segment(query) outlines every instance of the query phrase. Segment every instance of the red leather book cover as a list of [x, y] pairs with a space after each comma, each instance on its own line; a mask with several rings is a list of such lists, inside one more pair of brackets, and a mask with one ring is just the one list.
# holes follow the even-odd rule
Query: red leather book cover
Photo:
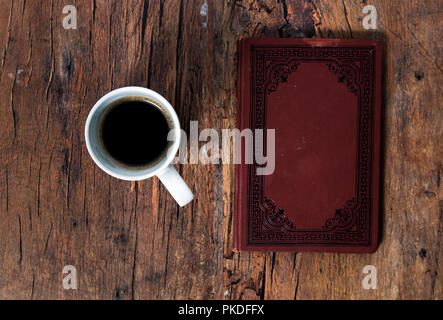
[[[239, 129], [264, 130], [263, 144], [269, 143], [266, 129], [275, 129], [275, 168], [272, 174], [258, 174], [257, 168], [264, 167], [255, 161], [251, 164], [244, 163], [236, 165], [234, 250], [273, 251], [292, 251], [370, 253], [376, 250], [378, 242], [380, 154], [382, 48], [378, 41], [368, 40], [314, 39], [251, 39], [238, 41], [238, 125]], [[263, 146], [266, 155], [267, 146]]]

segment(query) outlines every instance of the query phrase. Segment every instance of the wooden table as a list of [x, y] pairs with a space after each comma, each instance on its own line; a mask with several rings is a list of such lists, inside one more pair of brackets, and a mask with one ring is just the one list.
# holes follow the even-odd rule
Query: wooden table
[[[442, 56], [442, 2], [411, 0], [336, 1], [330, 0], [200, 1], [129, 1], [83, 0], [71, 1], [77, 10], [77, 29], [63, 29], [65, 0], [0, 0], [0, 151], [0, 298], [5, 299], [332, 299], [443, 299], [443, 195], [441, 183], [443, 167]], [[236, 116], [236, 40], [251, 37], [313, 37], [378, 39], [384, 42], [385, 55], [382, 193], [382, 242], [374, 255], [291, 253], [232, 253], [234, 167], [230, 165], [182, 165], [177, 167], [196, 195], [195, 201], [182, 210], [156, 178], [136, 183], [120, 181], [107, 175], [94, 165], [86, 150], [83, 131], [88, 111], [99, 98], [112, 89], [129, 85], [149, 87], [164, 95], [175, 107], [184, 129], [188, 131], [190, 120], [198, 121], [199, 128], [234, 128]], [[378, 13], [377, 30], [363, 29], [363, 6], [375, 4]], [[75, 266], [78, 278], [77, 290], [65, 290], [62, 282], [65, 265]], [[377, 290], [365, 290], [362, 285], [365, 265], [374, 265], [377, 271]]]

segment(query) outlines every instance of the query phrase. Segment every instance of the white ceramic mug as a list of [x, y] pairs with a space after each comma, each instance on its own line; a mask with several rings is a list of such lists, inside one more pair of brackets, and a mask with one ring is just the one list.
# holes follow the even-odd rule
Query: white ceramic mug
[[[104, 171], [112, 176], [123, 180], [134, 181], [143, 180], [155, 176], [159, 178], [180, 206], [188, 204], [193, 198], [193, 194], [182, 178], [177, 172], [171, 163], [179, 148], [181, 132], [178, 117], [175, 111], [169, 102], [159, 94], [149, 89], [140, 87], [123, 87], [110, 92], [101, 98], [94, 106], [91, 110], [86, 121], [85, 132], [86, 143], [88, 151], [95, 163]], [[116, 161], [104, 150], [103, 145], [100, 141], [99, 126], [105, 112], [115, 101], [122, 99], [132, 97], [143, 97], [152, 104], [155, 104], [163, 113], [172, 127], [174, 134], [174, 138], [169, 147], [168, 151], [163, 154], [160, 159], [144, 168], [131, 168], [121, 165]], [[149, 147], [149, 141], [146, 141], [146, 147]]]

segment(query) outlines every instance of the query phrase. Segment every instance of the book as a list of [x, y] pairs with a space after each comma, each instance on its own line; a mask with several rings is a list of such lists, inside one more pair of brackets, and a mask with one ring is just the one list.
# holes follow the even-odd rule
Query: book
[[268, 156], [274, 156], [274, 170], [270, 175], [259, 171], [264, 166], [255, 159], [250, 163], [243, 161], [236, 165], [234, 219], [234, 251], [270, 251], [371, 253], [376, 250], [378, 243], [381, 114], [382, 47], [380, 42], [373, 40], [333, 39], [282, 39], [250, 38], [238, 41], [237, 112], [238, 129], [263, 132], [262, 146], [258, 144]]

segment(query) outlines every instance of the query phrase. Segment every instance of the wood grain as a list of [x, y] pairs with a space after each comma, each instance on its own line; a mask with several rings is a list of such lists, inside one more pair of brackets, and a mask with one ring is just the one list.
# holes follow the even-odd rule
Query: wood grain
[[[387, 1], [278, 0], [180, 1], [135, 1], [77, 0], [78, 30], [66, 30], [62, 27], [64, 0], [0, 1], [0, 299], [371, 299], [443, 299], [442, 265], [443, 195], [441, 184], [443, 151], [442, 72], [441, 19], [443, 12], [441, 1]], [[317, 37], [378, 39], [383, 42], [385, 51], [382, 199], [382, 242], [374, 255], [259, 253], [232, 253], [234, 167], [230, 165], [181, 165], [177, 167], [196, 195], [195, 202], [180, 209], [156, 178], [136, 183], [126, 182], [111, 178], [94, 165], [86, 150], [83, 134], [85, 120], [92, 105], [108, 91], [126, 85], [145, 86], [162, 93], [174, 106], [187, 133], [190, 121], [198, 121], [200, 128], [234, 128], [236, 123], [236, 41], [249, 36], [266, 37]], [[64, 265], [76, 265], [79, 279], [78, 290], [64, 290], [62, 284]], [[378, 30], [365, 30], [362, 25], [363, 7], [367, 4], [375, 5], [378, 12]], [[364, 290], [361, 283], [364, 265], [375, 265], [378, 275], [377, 290]]]

